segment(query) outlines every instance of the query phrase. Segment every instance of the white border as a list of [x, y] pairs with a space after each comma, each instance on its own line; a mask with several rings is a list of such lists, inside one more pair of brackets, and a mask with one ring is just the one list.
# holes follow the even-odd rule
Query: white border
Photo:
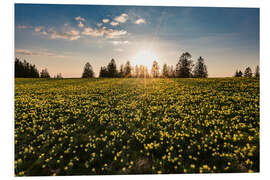
[[206, 7], [204, 6], [212, 7], [210, 6], [219, 7], [259, 7], [260, 3], [261, 0], [260, 1], [256, 0], [15, 0], [16, 3], [38, 3], [43, 4], [41, 3], [60, 4], [86, 4], [107, 5], [151, 5], [160, 6], [158, 5], [165, 6], [199, 6]]
[[[91, 178], [98, 179], [108, 178], [113, 179], [124, 179], [129, 178], [133, 179], [142, 178], [152, 178], [159, 179], [170, 178], [177, 179], [181, 178], [192, 179], [216, 179], [239, 178], [248, 179], [267, 178], [270, 165], [270, 161], [269, 156], [270, 152], [269, 139], [270, 117], [268, 112], [270, 107], [269, 101], [270, 97], [269, 79], [270, 57], [269, 32], [270, 34], [270, 5], [269, 0], [135, 0], [54, 0], [2, 0], [0, 8], [1, 36], [1, 62], [4, 63], [0, 68], [1, 78], [1, 91], [0, 95], [1, 105], [1, 127], [1, 164], [0, 168], [1, 172], [1, 179], [16, 179], [13, 177], [14, 171], [13, 165], [14, 151], [14, 120], [14, 81], [13, 74], [14, 34], [14, 3], [37, 3], [42, 4], [46, 3], [53, 4], [88, 4], [111, 5], [134, 5], [177, 6], [226, 7], [253, 7], [260, 8], [260, 58], [261, 80], [260, 89], [261, 87], [261, 100], [260, 104], [261, 110], [260, 114], [261, 130], [260, 157], [261, 155], [260, 173], [250, 174], [232, 174], [184, 175], [157, 175], [115, 176], [90, 176], [56, 177], [56, 179], [87, 179]], [[41, 179], [37, 177], [32, 177], [35, 179]], [[27, 178], [19, 178], [23, 180]]]

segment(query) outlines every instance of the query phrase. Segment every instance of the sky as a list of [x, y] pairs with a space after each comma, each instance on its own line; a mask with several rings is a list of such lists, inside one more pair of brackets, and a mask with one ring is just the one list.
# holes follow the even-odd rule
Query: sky
[[136, 6], [79, 5], [27, 4], [15, 4], [15, 56], [36, 65], [39, 70], [47, 68], [51, 76], [61, 73], [65, 77], [81, 77], [84, 65], [88, 61], [92, 66], [97, 77], [101, 66], [106, 66], [112, 58], [115, 59], [118, 68], [129, 60], [133, 66], [142, 64], [147, 66], [150, 70], [153, 61], [157, 59], [160, 69], [164, 63], [175, 66], [183, 52], [190, 52], [194, 64], [199, 56], [203, 57], [207, 66], [209, 77], [231, 77], [237, 69], [242, 71], [249, 66], [255, 71], [255, 65], [259, 65], [259, 8], [253, 8], [178, 7]]

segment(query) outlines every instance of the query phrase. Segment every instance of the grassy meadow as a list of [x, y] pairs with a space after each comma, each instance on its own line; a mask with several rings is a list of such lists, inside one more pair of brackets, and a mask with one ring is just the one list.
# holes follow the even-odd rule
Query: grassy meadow
[[259, 80], [255, 78], [226, 78], [188, 79], [173, 78], [169, 79], [109, 78], [77, 79], [45, 79], [15, 78], [15, 176], [47, 175], [81, 175], [128, 174], [195, 173], [255, 172], [259, 172], [259, 138], [260, 134], [259, 109]]

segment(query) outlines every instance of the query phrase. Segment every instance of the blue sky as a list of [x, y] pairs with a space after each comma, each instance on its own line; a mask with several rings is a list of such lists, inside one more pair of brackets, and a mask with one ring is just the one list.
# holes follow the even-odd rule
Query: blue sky
[[64, 77], [80, 77], [85, 63], [90, 62], [94, 69], [96, 75], [98, 75], [100, 67], [108, 64], [111, 59], [115, 59], [118, 67], [129, 59], [133, 65], [145, 64], [150, 68], [153, 60], [157, 60], [161, 68], [164, 63], [175, 66], [180, 55], [184, 52], [190, 52], [194, 61], [200, 56], [204, 57], [210, 77], [217, 77], [232, 76], [237, 68], [242, 70], [249, 65], [254, 70], [255, 66], [259, 64], [259, 9], [253, 8], [234, 8], [180, 7], [112, 6], [80, 5], [59, 5], [15, 4], [15, 56], [29, 61], [37, 66], [39, 70], [47, 67], [51, 75], [62, 73]]

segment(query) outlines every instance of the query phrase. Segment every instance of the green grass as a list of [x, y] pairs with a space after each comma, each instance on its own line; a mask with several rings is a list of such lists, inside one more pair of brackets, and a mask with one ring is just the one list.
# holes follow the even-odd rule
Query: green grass
[[259, 80], [254, 78], [180, 79], [65, 79], [58, 80], [52, 79], [19, 79], [15, 78], [15, 176], [50, 175], [126, 174], [151, 173], [182, 173], [259, 172]]

